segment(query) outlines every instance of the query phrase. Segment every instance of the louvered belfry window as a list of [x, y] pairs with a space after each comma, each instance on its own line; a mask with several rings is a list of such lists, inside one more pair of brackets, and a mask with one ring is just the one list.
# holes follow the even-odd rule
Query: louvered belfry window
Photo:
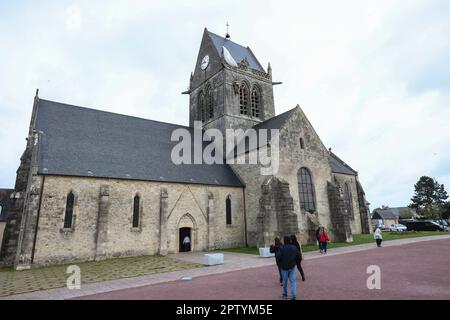
[[240, 110], [240, 114], [247, 115], [248, 115], [248, 89], [246, 85], [247, 84], [242, 83], [240, 86], [239, 91], [239, 96]]
[[253, 87], [251, 97], [251, 105], [252, 117], [255, 117], [259, 118], [260, 116], [260, 105], [261, 101], [260, 92], [258, 88], [257, 87]]

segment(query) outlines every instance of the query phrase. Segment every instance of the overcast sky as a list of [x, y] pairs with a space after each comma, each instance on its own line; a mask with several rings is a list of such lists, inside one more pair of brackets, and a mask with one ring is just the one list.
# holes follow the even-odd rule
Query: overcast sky
[[300, 104], [324, 143], [357, 171], [372, 209], [383, 204], [391, 206], [406, 206], [413, 192], [413, 185], [421, 175], [433, 176], [450, 190], [450, 1], [271, 1], [63, 1], [0, 1], [0, 187], [13, 187], [17, 168], [24, 148], [35, 89], [40, 88], [40, 98], [157, 120], [188, 125], [188, 96], [179, 94], [187, 88], [190, 73], [194, 67], [204, 27], [223, 36], [229, 20], [231, 40], [250, 47], [265, 68], [270, 60], [274, 80], [284, 83], [274, 88], [276, 112], [281, 113]]

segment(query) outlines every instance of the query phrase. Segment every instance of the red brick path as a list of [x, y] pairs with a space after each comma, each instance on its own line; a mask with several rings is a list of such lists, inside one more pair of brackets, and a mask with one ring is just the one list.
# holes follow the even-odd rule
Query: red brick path
[[[298, 299], [450, 299], [450, 239], [420, 242], [399, 246], [395, 246], [320, 258], [304, 261], [304, 268], [306, 275], [306, 283], [298, 282]], [[115, 291], [83, 297], [81, 299], [216, 299], [222, 300], [233, 299], [280, 299], [281, 289], [278, 283], [278, 274], [276, 268], [272, 266], [268, 266], [196, 278], [190, 281], [177, 281]], [[369, 265], [378, 265], [381, 269], [381, 290], [369, 290], [366, 286], [366, 281], [368, 277], [366, 270]]]

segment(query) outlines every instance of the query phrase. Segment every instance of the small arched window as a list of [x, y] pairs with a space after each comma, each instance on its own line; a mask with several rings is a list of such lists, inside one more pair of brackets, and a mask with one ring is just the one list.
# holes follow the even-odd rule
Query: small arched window
[[226, 223], [227, 225], [231, 225], [232, 223], [232, 215], [231, 202], [231, 198], [229, 195], [226, 200]]
[[214, 118], [214, 102], [213, 91], [210, 86], [207, 90], [206, 98], [207, 100], [206, 120]]
[[1, 217], [2, 209], [2, 205], [0, 205], [0, 215]]
[[305, 145], [304, 147], [304, 142], [303, 138], [300, 138], [300, 148], [303, 149], [304, 149]]
[[240, 85], [239, 92], [239, 98], [240, 110], [240, 114], [247, 115], [248, 115], [248, 89], [245, 83], [243, 83]]
[[201, 92], [200, 92], [198, 100], [198, 119], [203, 122], [206, 121], [205, 116], [206, 112], [205, 111], [205, 99], [203, 91]]
[[346, 209], [348, 213], [348, 216], [353, 219], [354, 217], [353, 208], [351, 198], [352, 200], [351, 192], [348, 183], [345, 183], [344, 190], [344, 204]]
[[69, 229], [72, 228], [73, 216], [74, 199], [74, 195], [72, 191], [67, 195], [66, 201], [66, 205], [64, 221], [64, 227], [65, 229]]
[[251, 105], [252, 117], [256, 117], [259, 118], [260, 116], [260, 111], [261, 97], [259, 89], [255, 86], [254, 86], [251, 93]]
[[133, 206], [133, 210], [132, 227], [134, 228], [138, 228], [139, 226], [140, 207], [140, 198], [137, 194], [134, 198]]
[[314, 211], [316, 210], [315, 203], [315, 196], [314, 187], [311, 175], [308, 169], [303, 167], [299, 170], [298, 175], [298, 187], [300, 206], [301, 209], [307, 212]]

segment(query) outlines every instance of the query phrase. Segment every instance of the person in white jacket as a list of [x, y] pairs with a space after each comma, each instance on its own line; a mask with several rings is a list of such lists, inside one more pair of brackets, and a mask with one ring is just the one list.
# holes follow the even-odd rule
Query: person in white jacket
[[374, 238], [378, 247], [381, 247], [381, 243], [383, 238], [382, 237], [382, 232], [380, 228], [378, 226], [374, 233]]

